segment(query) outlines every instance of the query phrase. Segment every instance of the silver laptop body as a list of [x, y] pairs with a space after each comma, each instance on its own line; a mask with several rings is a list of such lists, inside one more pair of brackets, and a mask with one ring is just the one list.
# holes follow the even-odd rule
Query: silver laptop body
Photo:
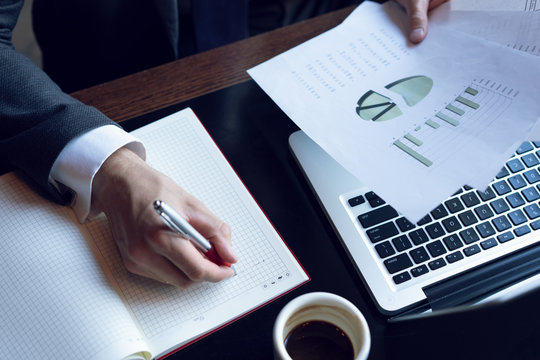
[[[538, 171], [540, 158], [536, 153], [536, 143], [525, 143], [520, 147], [521, 153], [510, 160], [500, 178], [494, 179], [487, 193], [466, 187], [444, 202], [425, 219], [417, 224], [411, 224], [375, 194], [366, 186], [342, 167], [303, 132], [298, 131], [290, 135], [289, 142], [293, 154], [350, 257], [382, 313], [392, 315], [421, 311], [443, 309], [479, 300], [528, 279], [527, 284], [531, 288], [531, 278], [540, 278], [540, 245], [540, 210], [538, 206], [540, 197], [540, 175]], [[407, 174], [395, 174], [397, 179]], [[517, 158], [526, 155], [526, 160]]]

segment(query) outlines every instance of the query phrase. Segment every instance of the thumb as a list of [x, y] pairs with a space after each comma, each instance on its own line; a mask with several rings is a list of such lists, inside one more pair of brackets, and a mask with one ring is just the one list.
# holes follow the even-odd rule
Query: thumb
[[407, 10], [409, 21], [409, 38], [411, 42], [416, 43], [420, 42], [426, 37], [428, 28], [428, 20], [427, 11], [428, 13], [429, 0], [408, 0], [406, 8]]

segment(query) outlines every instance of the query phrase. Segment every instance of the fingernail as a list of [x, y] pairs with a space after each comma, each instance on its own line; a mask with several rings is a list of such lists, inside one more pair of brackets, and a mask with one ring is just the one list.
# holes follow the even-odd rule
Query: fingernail
[[236, 261], [238, 258], [236, 252], [231, 248], [229, 248], [230, 254], [230, 256], [231, 254]]
[[414, 43], [418, 43], [422, 41], [424, 37], [424, 29], [422, 28], [416, 28], [412, 30], [410, 34], [410, 40]]

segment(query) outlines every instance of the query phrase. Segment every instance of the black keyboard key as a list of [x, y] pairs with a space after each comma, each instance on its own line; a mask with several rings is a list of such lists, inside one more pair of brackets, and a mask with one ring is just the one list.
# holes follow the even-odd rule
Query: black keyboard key
[[469, 228], [464, 230], [459, 233], [462, 240], [463, 240], [465, 244], [470, 244], [480, 239], [478, 235], [474, 229], [473, 228]]
[[497, 240], [496, 242], [495, 238], [492, 238], [485, 240], [480, 243], [481, 247], [485, 250], [496, 246], [498, 245]]
[[445, 204], [451, 213], [455, 213], [464, 209], [464, 207], [459, 198], [453, 198], [446, 201]]
[[537, 230], [540, 229], [540, 220], [536, 220], [536, 221], [530, 223], [530, 225], [533, 230]]
[[502, 180], [492, 185], [497, 194], [502, 195], [506, 194], [510, 192], [511, 192], [511, 188], [505, 180]]
[[431, 222], [432, 220], [429, 214], [428, 214], [425, 216], [417, 222], [417, 225], [420, 226], [424, 225]]
[[525, 198], [528, 202], [536, 201], [536, 200], [540, 199], [540, 194], [536, 189], [535, 187], [530, 187], [525, 189], [521, 192]]
[[385, 201], [373, 192], [371, 191], [367, 193], [366, 192], [365, 196], [369, 203], [371, 207], [377, 207], [381, 205], [385, 204]]
[[527, 142], [523, 142], [520, 146], [516, 151], [517, 154], [523, 154], [534, 149], [532, 145], [529, 141], [525, 141]]
[[409, 254], [416, 264], [419, 264], [423, 262], [428, 260], [430, 258], [427, 252], [424, 247], [419, 247], [409, 251]]
[[497, 236], [497, 240], [501, 243], [503, 243], [511, 240], [515, 238], [512, 232], [508, 231], [508, 232], [503, 233]]
[[434, 260], [428, 263], [428, 267], [429, 266], [431, 270], [435, 270], [440, 268], [446, 265], [446, 262], [441, 258]]
[[529, 233], [531, 232], [531, 230], [528, 225], [524, 225], [515, 229], [514, 228], [514, 233], [519, 237]]
[[442, 223], [447, 232], [450, 233], [458, 230], [462, 227], [460, 223], [455, 216], [453, 216], [449, 218], [443, 220]]
[[404, 272], [393, 276], [394, 283], [397, 285], [398, 285], [411, 279], [411, 275], [407, 272]]
[[411, 273], [413, 276], [414, 277], [418, 277], [422, 275], [427, 274], [429, 271], [426, 265], [422, 265], [415, 268], [411, 269]]
[[540, 217], [540, 207], [535, 203], [534, 203], [524, 207], [525, 212], [529, 218], [530, 219], [532, 220], [537, 218]]
[[426, 246], [428, 250], [432, 257], [437, 257], [446, 253], [447, 252], [442, 243], [440, 240], [438, 240], [427, 244]]
[[413, 264], [412, 262], [407, 254], [408, 253], [403, 253], [388, 259], [384, 261], [384, 263], [386, 267], [390, 274], [393, 274], [401, 271], [414, 265]]
[[436, 220], [444, 217], [448, 215], [448, 211], [446, 209], [443, 204], [438, 205], [435, 209], [431, 211], [431, 215], [432, 215], [435, 220], [436, 218]]
[[480, 203], [480, 199], [478, 197], [475, 192], [469, 192], [464, 194], [460, 197], [463, 202], [467, 207], [471, 207], [479, 204]]
[[463, 193], [463, 189], [462, 188], [458, 189], [454, 194], [451, 195], [454, 196], [455, 196], [459, 194]]
[[508, 215], [510, 219], [514, 225], [519, 225], [526, 222], [528, 220], [527, 219], [523, 212], [519, 209], [509, 213]]
[[451, 251], [459, 248], [463, 246], [463, 244], [462, 242], [456, 234], [448, 236], [442, 239], [448, 249]]
[[508, 176], [509, 174], [508, 169], [507, 171], [506, 167], [503, 167], [496, 176], [497, 180], [498, 179]]
[[494, 216], [494, 215], [488, 204], [484, 204], [480, 206], [479, 206], [474, 209], [476, 214], [479, 218], [480, 220], [484, 220]]
[[355, 197], [354, 197], [348, 200], [348, 202], [351, 207], [354, 207], [359, 205], [365, 203], [366, 200], [365, 200], [364, 196], [360, 195]]
[[526, 180], [531, 184], [533, 184], [539, 181], [540, 181], [540, 174], [537, 169], [532, 169], [522, 174], [524, 175]]
[[387, 257], [391, 256], [395, 254], [395, 251], [389, 241], [384, 242], [376, 245], [375, 248], [380, 257], [383, 259]]
[[406, 235], [402, 235], [391, 240], [398, 252], [399, 251], [400, 252], [411, 248], [412, 246], [411, 242], [409, 240]]
[[486, 190], [482, 191], [477, 191], [478, 194], [483, 201], [488, 201], [494, 198], [495, 198], [496, 195], [491, 188], [491, 187], [488, 186]]
[[372, 242], [372, 243], [376, 243], [383, 240], [387, 239], [398, 234], [399, 231], [392, 221], [387, 223], [383, 224], [367, 230], [366, 233]]
[[519, 174], [516, 175], [509, 178], [508, 177], [508, 181], [514, 190], [520, 189], [528, 185], [527, 184], [527, 183], [523, 177]]
[[463, 187], [465, 191], [468, 191], [474, 189], [472, 187], [468, 185], [464, 185]]
[[419, 245], [428, 241], [429, 241], [429, 239], [427, 235], [423, 229], [418, 229], [410, 232], [409, 235], [410, 238], [415, 245]]
[[410, 230], [414, 228], [416, 226], [407, 219], [403, 217], [396, 219], [396, 223], [402, 232], [405, 232]]
[[508, 205], [504, 200], [505, 199], [499, 199], [492, 201], [490, 204], [496, 214], [500, 214], [509, 210], [510, 209]]
[[489, 222], [485, 222], [476, 226], [476, 229], [482, 238], [486, 238], [495, 235], [496, 231], [495, 230]]
[[461, 213], [458, 216], [464, 226], [469, 226], [478, 222], [478, 220], [474, 214], [471, 210], [468, 210], [468, 211]]
[[470, 246], [463, 249], [463, 251], [467, 257], [471, 256], [480, 252], [481, 250], [479, 246], [475, 244], [475, 245]]
[[463, 254], [459, 251], [456, 251], [456, 252], [446, 255], [446, 259], [448, 262], [449, 263], [453, 263], [458, 261], [464, 258]]
[[515, 208], [525, 204], [525, 200], [521, 197], [520, 193], [514, 193], [507, 196], [506, 197], [507, 202], [509, 203], [512, 208]]
[[518, 158], [514, 158], [514, 159], [509, 160], [506, 164], [509, 170], [513, 173], [515, 173], [524, 170], [524, 166], [522, 162]]
[[530, 168], [531, 167], [538, 165], [540, 162], [538, 159], [538, 157], [533, 153], [529, 153], [531, 154], [524, 155], [521, 159], [526, 166]]
[[372, 226], [376, 225], [391, 219], [397, 217], [398, 215], [397, 211], [389, 205], [385, 206], [368, 212], [364, 214], [358, 216], [359, 221], [364, 228], [368, 228]]
[[440, 223], [433, 223], [433, 224], [427, 225], [426, 228], [425, 228], [431, 238], [431, 239], [435, 239], [444, 235], [445, 235], [445, 232]]
[[512, 227], [512, 225], [508, 219], [505, 215], [502, 215], [492, 220], [493, 225], [496, 227], [499, 232], [500, 232], [504, 231]]

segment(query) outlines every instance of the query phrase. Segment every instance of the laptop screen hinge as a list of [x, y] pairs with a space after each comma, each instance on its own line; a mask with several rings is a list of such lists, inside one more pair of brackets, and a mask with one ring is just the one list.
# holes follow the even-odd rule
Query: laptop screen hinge
[[464, 304], [481, 299], [518, 282], [534, 275], [540, 273], [540, 244], [523, 249], [469, 270], [449, 278], [422, 288], [433, 311]]

